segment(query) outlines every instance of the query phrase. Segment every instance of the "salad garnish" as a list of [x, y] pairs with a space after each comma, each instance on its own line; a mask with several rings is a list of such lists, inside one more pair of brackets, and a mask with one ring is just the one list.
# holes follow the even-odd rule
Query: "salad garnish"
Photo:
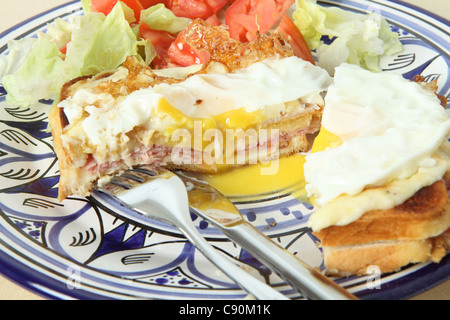
[[384, 55], [393, 55], [402, 51], [402, 46], [397, 33], [393, 32], [385, 18], [375, 11], [368, 14], [362, 14], [344, 10], [337, 7], [325, 7], [318, 5], [316, 0], [296, 0], [296, 9], [293, 15], [294, 22], [301, 32], [310, 49], [317, 51], [318, 64], [327, 70], [330, 74], [334, 74], [334, 68], [345, 62], [358, 65], [364, 68], [376, 72], [381, 71], [379, 65], [380, 57]]
[[[373, 71], [379, 71], [379, 58], [383, 55], [392, 55], [403, 49], [396, 33], [392, 32], [386, 20], [376, 13], [364, 14], [355, 13], [334, 7], [322, 7], [314, 0], [119, 0], [81, 0], [83, 14], [67, 20], [57, 19], [47, 27], [46, 32], [38, 32], [38, 38], [26, 38], [8, 41], [8, 54], [0, 55], [0, 82], [7, 92], [6, 100], [8, 104], [26, 107], [43, 99], [58, 100], [60, 90], [63, 84], [77, 77], [91, 75], [107, 70], [112, 70], [123, 64], [127, 57], [133, 56], [143, 63], [155, 69], [190, 66], [207, 62], [210, 56], [188, 45], [183, 31], [192, 20], [200, 18], [212, 25], [226, 25], [232, 39], [243, 42], [254, 40], [258, 33], [266, 33], [277, 30], [292, 47], [297, 56], [323, 67], [333, 74], [335, 67], [344, 62], [356, 64]], [[327, 37], [334, 41], [324, 41]]]

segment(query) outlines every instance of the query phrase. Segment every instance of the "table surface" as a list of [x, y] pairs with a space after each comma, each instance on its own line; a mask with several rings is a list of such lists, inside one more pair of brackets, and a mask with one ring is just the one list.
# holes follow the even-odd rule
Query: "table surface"
[[[0, 8], [3, 8], [0, 12], [0, 33], [9, 28], [25, 20], [45, 11], [71, 1], [63, 0], [0, 0]], [[43, 298], [0, 276], [0, 300], [41, 300]], [[444, 0], [406, 0], [405, 2], [418, 6], [443, 17], [450, 20], [450, 1]], [[411, 299], [432, 300], [450, 300], [450, 280], [449, 280]]]

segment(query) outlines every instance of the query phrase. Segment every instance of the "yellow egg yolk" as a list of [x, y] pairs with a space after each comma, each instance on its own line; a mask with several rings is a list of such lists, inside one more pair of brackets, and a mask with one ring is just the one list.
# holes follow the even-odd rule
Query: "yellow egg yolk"
[[[231, 197], [244, 196], [252, 196], [276, 193], [277, 191], [286, 190], [291, 191], [293, 195], [306, 202], [306, 193], [304, 189], [305, 183], [303, 169], [305, 158], [305, 154], [296, 154], [291, 156], [281, 158], [266, 164], [261, 163], [250, 165], [240, 168], [228, 170], [223, 173], [214, 174], [205, 176], [205, 179], [214, 187], [224, 194]], [[209, 118], [193, 118], [186, 115], [168, 103], [166, 99], [161, 99], [155, 109], [157, 116], [163, 118], [170, 120], [170, 124], [164, 133], [169, 135], [175, 130], [181, 128], [194, 132], [194, 121], [201, 121], [202, 133], [209, 129], [217, 129], [223, 132], [228, 129], [248, 128], [257, 123], [263, 120], [263, 115], [259, 112], [248, 112], [243, 108], [226, 112], [217, 116]], [[319, 152], [331, 147], [336, 147], [342, 143], [340, 138], [322, 127], [313, 144], [311, 152]], [[270, 174], [262, 174], [263, 170], [271, 167], [275, 170], [270, 170]], [[203, 147], [212, 141], [207, 141], [203, 143]]]
[[[161, 119], [165, 124], [163, 133], [166, 137], [170, 138], [177, 129], [188, 130], [192, 139], [191, 144], [194, 148], [199, 145], [193, 141], [200, 135], [201, 146], [203, 149], [212, 142], [214, 135], [205, 135], [205, 132], [210, 129], [215, 129], [220, 131], [223, 137], [226, 136], [226, 130], [231, 129], [241, 129], [245, 130], [265, 120], [261, 111], [248, 112], [244, 108], [228, 111], [213, 117], [197, 118], [188, 116], [170, 104], [166, 99], [161, 98], [154, 110], [155, 118]], [[195, 131], [196, 126], [202, 130]], [[203, 137], [205, 137], [205, 141], [203, 141]]]
[[321, 128], [319, 133], [314, 140], [313, 145], [311, 149], [312, 154], [313, 153], [326, 150], [326, 149], [336, 147], [342, 144], [342, 140], [339, 137], [325, 129], [326, 128], [322, 127]]
[[166, 99], [161, 98], [155, 109], [155, 112], [158, 117], [171, 119], [172, 125], [167, 129], [170, 131], [179, 128], [185, 128], [194, 129], [194, 121], [202, 121], [202, 129], [218, 129], [223, 131], [227, 129], [239, 129], [237, 128], [246, 129], [264, 120], [264, 117], [260, 111], [250, 112], [247, 111], [243, 108], [229, 111], [210, 118], [198, 118], [190, 117], [171, 105]]
[[[293, 196], [303, 201], [313, 201], [313, 199], [307, 199], [305, 185], [303, 166], [305, 162], [305, 154], [296, 154], [291, 156], [281, 158], [276, 160], [278, 168], [273, 174], [263, 175], [261, 170], [270, 166], [274, 166], [275, 163], [250, 165], [245, 167], [231, 170], [224, 173], [211, 175], [205, 177], [209, 183], [224, 194], [231, 197], [246, 196], [254, 196], [275, 193], [281, 190], [289, 190]], [[320, 132], [316, 137], [313, 144], [311, 152], [319, 152], [331, 147], [336, 147], [342, 143], [340, 138], [322, 127]]]
[[[296, 154], [291, 156], [281, 158], [277, 160], [272, 160], [271, 163], [263, 164], [259, 163], [227, 171], [223, 173], [208, 175], [204, 177], [211, 185], [224, 194], [229, 197], [252, 196], [272, 194], [284, 190], [288, 190], [300, 198], [305, 198], [304, 188], [303, 167], [305, 160], [304, 155]], [[270, 170], [271, 174], [263, 174], [265, 169], [271, 168], [276, 170]]]

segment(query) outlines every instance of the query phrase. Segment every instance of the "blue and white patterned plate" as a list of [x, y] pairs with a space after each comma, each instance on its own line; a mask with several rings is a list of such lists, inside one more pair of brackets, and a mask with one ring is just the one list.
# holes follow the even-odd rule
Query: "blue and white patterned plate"
[[[111, 208], [99, 206], [86, 198], [70, 198], [60, 204], [57, 199], [58, 170], [50, 134], [46, 131], [47, 119], [42, 107], [49, 106], [53, 101], [42, 101], [26, 110], [5, 104], [5, 91], [0, 85], [0, 259], [1, 271], [4, 275], [34, 292], [50, 299], [127, 299], [142, 298], [171, 299], [242, 299], [247, 295], [207, 261], [175, 229], [156, 221], [151, 229], [142, 229], [138, 224], [120, 219]], [[406, 50], [396, 56], [382, 61], [383, 69], [403, 74], [407, 79], [419, 74], [430, 80], [437, 78], [441, 95], [448, 96], [450, 87], [448, 76], [450, 39], [447, 21], [397, 1], [342, 0], [338, 1], [320, 1], [326, 5], [332, 5], [360, 12], [379, 11], [399, 34]], [[262, 196], [258, 201], [239, 200], [237, 204], [246, 218], [275, 241], [312, 265], [321, 267], [322, 259], [313, 239], [305, 230], [305, 224], [313, 208], [294, 200], [287, 189], [280, 193]], [[404, 299], [417, 294], [449, 278], [450, 274], [450, 255], [438, 264], [420, 264], [406, 267], [402, 271], [375, 279], [371, 276], [334, 279], [341, 285], [363, 299]], [[202, 219], [193, 215], [193, 220], [204, 235], [213, 245], [247, 267], [252, 272], [291, 298], [300, 298], [299, 294]], [[76, 1], [44, 13], [10, 29], [0, 35], [0, 55], [8, 54], [7, 40], [36, 36], [37, 31], [46, 30], [46, 24], [59, 17], [65, 18], [81, 14], [80, 3]]]

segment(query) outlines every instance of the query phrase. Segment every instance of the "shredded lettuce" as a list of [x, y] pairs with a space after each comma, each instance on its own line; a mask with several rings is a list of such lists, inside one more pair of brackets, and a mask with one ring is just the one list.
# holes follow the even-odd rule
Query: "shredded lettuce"
[[[319, 65], [327, 70], [330, 74], [334, 74], [334, 68], [345, 62], [359, 65], [364, 68], [376, 72], [381, 71], [379, 67], [380, 56], [391, 55], [402, 51], [402, 46], [397, 34], [391, 30], [386, 20], [377, 13], [361, 14], [352, 12], [335, 7], [323, 7], [317, 4], [316, 0], [296, 0], [296, 9], [293, 15], [294, 22], [301, 32], [311, 50], [316, 50]], [[333, 41], [329, 44], [323, 42], [324, 36]]]
[[60, 78], [64, 62], [64, 56], [59, 49], [65, 45], [70, 39], [72, 32], [72, 26], [66, 21], [62, 19], [56, 19], [52, 24], [48, 26], [46, 33], [38, 32], [37, 38], [23, 38], [19, 40], [13, 40], [8, 42], [9, 55], [0, 56], [0, 79], [8, 93], [5, 101], [18, 105], [28, 105], [35, 102], [41, 98], [48, 98], [55, 92], [59, 90], [59, 83], [54, 80]]
[[[106, 70], [113, 70], [122, 64], [128, 56], [138, 56], [139, 49], [146, 46], [146, 42], [138, 38], [129, 23], [130, 16], [128, 8], [122, 2], [118, 2], [108, 16], [101, 13], [89, 12], [82, 16], [75, 17], [69, 22], [59, 21], [49, 27], [46, 33], [39, 33], [38, 39], [11, 41], [9, 45], [9, 54], [0, 58], [0, 81], [4, 86], [7, 92], [7, 103], [22, 106], [27, 106], [36, 102], [41, 99], [58, 97], [60, 89], [64, 83], [79, 76], [90, 75]], [[66, 54], [61, 53], [60, 49], [67, 43]]]
[[47, 29], [45, 36], [47, 36], [56, 44], [58, 48], [61, 48], [68, 43], [71, 39], [73, 29], [73, 25], [64, 19], [58, 18], [52, 24], [48, 24]]
[[51, 41], [50, 37], [43, 36], [33, 41], [29, 41], [9, 42], [10, 52], [7, 59], [3, 60], [7, 66], [3, 71], [6, 74], [2, 77], [1, 81], [7, 92], [6, 101], [8, 103], [20, 106], [27, 106], [38, 101], [40, 99], [49, 98], [61, 88], [55, 79], [58, 79], [64, 64], [63, 56], [55, 42]]

